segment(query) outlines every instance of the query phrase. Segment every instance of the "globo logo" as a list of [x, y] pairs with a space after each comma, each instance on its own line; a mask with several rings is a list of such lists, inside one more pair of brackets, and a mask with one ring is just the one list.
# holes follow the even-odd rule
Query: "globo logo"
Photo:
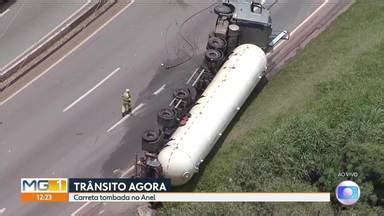
[[352, 205], [356, 203], [359, 200], [360, 196], [360, 189], [358, 185], [355, 182], [351, 181], [347, 180], [349, 181], [344, 181], [339, 184], [336, 188], [336, 197], [339, 202], [344, 205]]

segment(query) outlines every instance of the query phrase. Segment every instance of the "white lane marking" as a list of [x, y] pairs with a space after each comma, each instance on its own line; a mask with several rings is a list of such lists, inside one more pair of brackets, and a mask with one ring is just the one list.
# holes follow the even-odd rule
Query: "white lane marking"
[[[3, 17], [6, 13], [10, 11], [9, 7], [8, 9], [1, 13], [0, 12], [0, 17]], [[1, 212], [0, 211], [0, 213], [1, 213]]]
[[[324, 0], [322, 4], [313, 12], [304, 20], [291, 32], [290, 33], [291, 38], [302, 26], [306, 23], [315, 15], [330, 1], [328, 0]], [[284, 40], [282, 41], [273, 48], [276, 49], [280, 46], [286, 42], [286, 40]], [[271, 55], [271, 53], [270, 51], [267, 55], [267, 56]]]
[[119, 178], [124, 178], [125, 177], [131, 173], [135, 170], [135, 165], [132, 165], [130, 168], [123, 173], [121, 175]]
[[74, 216], [78, 213], [88, 205], [92, 202], [88, 202], [84, 204], [71, 214], [71, 216]]
[[125, 116], [116, 123], [111, 127], [106, 131], [109, 132], [111, 131], [123, 122], [130, 117], [142, 107], [145, 105], [142, 103], [140, 104], [136, 107], [133, 109], [131, 113]]
[[330, 1], [328, 0], [324, 0], [324, 2], [309, 16], [294, 29], [291, 33], [292, 35], [296, 33], [295, 32], [299, 29], [307, 22], [316, 14]]
[[63, 110], [63, 112], [65, 112], [67, 111], [88, 95], [97, 88], [101, 85], [111, 77], [117, 72], [120, 70], [120, 67], [117, 68], [106, 77], [98, 83], [84, 94], [77, 99]]
[[[84, 204], [71, 214], [71, 216], [74, 216], [87, 206], [92, 202], [87, 202]], [[123, 173], [122, 174], [119, 178], [123, 178], [127, 175], [133, 171], [134, 171], [135, 167], [135, 165], [132, 165], [130, 168]], [[102, 210], [98, 213], [100, 214], [104, 213], [104, 210]], [[0, 214], [2, 213], [0, 209]], [[4, 210], [5, 212], [5, 207]], [[119, 168], [118, 170], [120, 170]], [[104, 203], [103, 204], [104, 206]]]
[[[17, 64], [22, 61], [21, 56], [25, 55], [26, 53], [31, 51], [35, 46], [45, 40], [46, 40], [46, 38], [54, 32], [57, 32], [51, 36], [50, 39], [54, 37], [59, 33], [64, 30], [67, 26], [63, 27], [59, 30], [61, 31], [57, 31], [59, 27], [60, 27], [65, 23], [72, 18], [82, 10], [88, 5], [91, 3], [91, 0], [89, 0], [78, 9], [63, 21], [53, 29], [41, 38], [35, 43], [19, 55], [12, 60], [7, 64], [0, 69], [0, 71], [2, 71], [10, 65], [13, 64], [13, 65]], [[41, 47], [44, 44], [41, 44], [35, 48], [32, 52], [33, 52]], [[16, 60], [19, 59], [18, 61]]]
[[121, 173], [121, 170], [122, 169], [118, 168], [113, 170], [113, 174], [116, 174]]
[[157, 95], [158, 94], [163, 90], [165, 89], [163, 88], [165, 88], [167, 84], [163, 84], [160, 88], [153, 93], [153, 95]]
[[0, 210], [0, 214], [3, 214], [5, 212], [6, 208], [1, 208]]
[[101, 30], [111, 22], [124, 11], [136, 1], [134, 0], [133, 0], [120, 11], [112, 17], [106, 22], [102, 25], [95, 31], [71, 50], [57, 61], [40, 74], [30, 81], [24, 86], [17, 91], [1, 102], [0, 101], [0, 106], [1, 106], [14, 97], [30, 85], [44, 75], [63, 60], [70, 55], [81, 46], [85, 43], [97, 33]]

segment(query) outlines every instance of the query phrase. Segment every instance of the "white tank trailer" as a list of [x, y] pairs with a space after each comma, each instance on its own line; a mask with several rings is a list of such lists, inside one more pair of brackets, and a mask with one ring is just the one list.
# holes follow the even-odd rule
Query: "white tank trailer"
[[233, 118], [240, 109], [262, 77], [266, 69], [267, 61], [266, 55], [262, 49], [255, 45], [249, 44], [243, 44], [236, 48], [223, 65], [197, 102], [190, 111], [190, 118], [184, 126], [180, 126], [172, 135], [171, 139], [159, 153], [158, 158], [161, 165], [164, 177], [171, 179], [172, 185], [178, 186], [184, 184], [190, 180], [195, 173], [199, 171], [199, 166], [204, 160]]

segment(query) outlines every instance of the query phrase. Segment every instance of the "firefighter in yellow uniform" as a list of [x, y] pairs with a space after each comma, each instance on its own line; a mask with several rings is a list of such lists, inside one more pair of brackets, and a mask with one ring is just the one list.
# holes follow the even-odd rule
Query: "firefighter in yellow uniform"
[[131, 113], [132, 111], [132, 101], [131, 94], [129, 89], [126, 89], [122, 94], [122, 108], [121, 113], [122, 111], [122, 117], [126, 116], [126, 115]]

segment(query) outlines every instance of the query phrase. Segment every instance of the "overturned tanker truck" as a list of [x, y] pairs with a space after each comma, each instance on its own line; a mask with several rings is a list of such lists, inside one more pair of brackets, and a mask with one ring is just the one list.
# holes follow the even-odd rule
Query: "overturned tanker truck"
[[173, 186], [182, 185], [191, 179], [224, 131], [244, 103], [255, 87], [263, 77], [267, 66], [267, 59], [265, 53], [279, 40], [287, 36], [286, 32], [279, 33], [277, 37], [273, 38], [269, 11], [265, 9], [260, 2], [247, 0], [236, 0], [232, 1], [225, 1], [215, 7], [214, 11], [218, 16], [214, 32], [209, 35], [204, 63], [191, 75], [192, 84], [179, 89], [175, 90], [171, 105], [160, 110], [157, 117], [158, 128], [146, 130], [142, 137], [142, 148], [145, 156], [136, 161], [136, 178], [156, 178], [161, 177], [170, 178]]

